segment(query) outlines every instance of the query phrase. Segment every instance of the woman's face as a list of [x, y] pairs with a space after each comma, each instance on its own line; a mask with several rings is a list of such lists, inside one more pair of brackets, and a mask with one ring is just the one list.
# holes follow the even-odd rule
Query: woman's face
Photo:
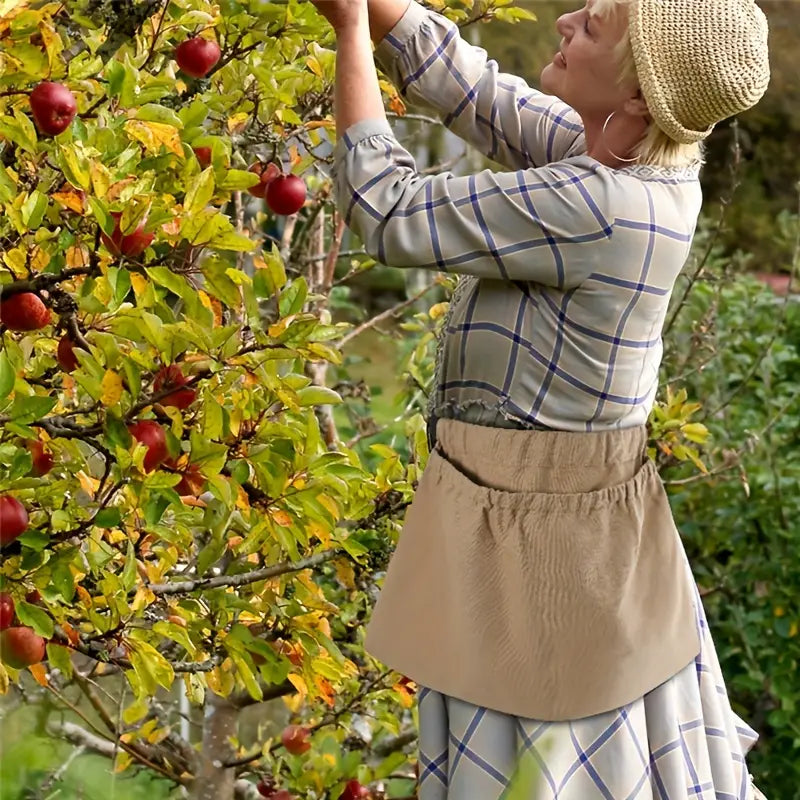
[[623, 8], [612, 3], [609, 11], [602, 16], [597, 13], [598, 0], [589, 0], [584, 8], [561, 16], [557, 22], [557, 28], [562, 37], [560, 49], [541, 73], [541, 87], [544, 92], [558, 97], [577, 111], [585, 121], [594, 118], [603, 121], [611, 112], [620, 108], [631, 95], [631, 87], [620, 86], [618, 82], [619, 68], [615, 54], [615, 47], [620, 41], [627, 27], [627, 17]]

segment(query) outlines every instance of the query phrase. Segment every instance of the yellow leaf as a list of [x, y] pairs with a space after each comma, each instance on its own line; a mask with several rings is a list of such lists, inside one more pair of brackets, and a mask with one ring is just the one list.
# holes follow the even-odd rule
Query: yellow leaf
[[154, 154], [158, 154], [162, 146], [179, 156], [183, 158], [183, 150], [178, 129], [174, 126], [169, 124], [136, 119], [128, 120], [123, 127], [130, 137], [139, 141], [150, 151]]
[[25, 276], [27, 272], [26, 268], [27, 250], [19, 246], [5, 252], [3, 256], [3, 262], [9, 267], [16, 277], [21, 277]]
[[228, 132], [231, 134], [241, 133], [244, 129], [249, 118], [249, 113], [245, 112], [240, 112], [229, 117], [227, 121]]
[[306, 59], [306, 64], [311, 71], [318, 77], [323, 78], [324, 76], [324, 72], [321, 64], [315, 56], [311, 56]]
[[52, 194], [51, 197], [62, 206], [78, 214], [83, 214], [85, 210], [83, 196], [74, 191], [60, 191]]
[[290, 673], [288, 679], [296, 689], [301, 699], [301, 701], [305, 699], [308, 693], [307, 685], [304, 679], [300, 674]]
[[341, 512], [337, 502], [327, 494], [321, 493], [316, 498], [333, 516], [335, 519], [339, 519]]
[[35, 679], [42, 687], [48, 688], [47, 671], [43, 664], [39, 663], [30, 666], [29, 669]]
[[303, 160], [299, 154], [298, 149], [296, 145], [292, 145], [289, 149], [290, 163], [291, 168], [293, 168]]
[[150, 285], [145, 277], [138, 273], [131, 272], [129, 273], [132, 287], [137, 298], [141, 297]]
[[248, 509], [250, 506], [248, 495], [243, 488], [244, 487], [238, 486], [236, 505], [239, 508], [244, 509]]
[[88, 266], [90, 254], [87, 247], [83, 246], [72, 245], [67, 250], [65, 255], [67, 267], [72, 269], [82, 267]]
[[98, 198], [104, 198], [106, 195], [111, 185], [112, 175], [106, 166], [100, 162], [93, 160], [90, 165], [90, 172], [93, 191]]
[[214, 313], [215, 326], [220, 326], [222, 323], [222, 310], [221, 303], [215, 298], [210, 297], [206, 292], [200, 290], [198, 293], [201, 303]]
[[44, 270], [50, 262], [50, 255], [40, 247], [38, 245], [34, 247], [31, 259], [31, 266], [34, 271], [39, 272]]
[[100, 400], [103, 405], [108, 406], [112, 406], [117, 404], [122, 394], [123, 386], [121, 376], [116, 373], [112, 370], [107, 370], [102, 380], [101, 386], [102, 392]]
[[78, 472], [77, 476], [84, 492], [90, 496], [90, 498], [94, 498], [96, 491], [99, 486], [99, 480], [92, 477], [82, 470]]
[[283, 527], [290, 527], [292, 523], [292, 518], [286, 511], [278, 509], [270, 512], [272, 519], [279, 525]]
[[351, 590], [355, 589], [355, 573], [350, 563], [341, 559], [337, 559], [335, 566], [336, 574], [338, 578], [347, 589]]
[[7, 694], [9, 687], [9, 676], [2, 663], [0, 663], [0, 695], [3, 695]]

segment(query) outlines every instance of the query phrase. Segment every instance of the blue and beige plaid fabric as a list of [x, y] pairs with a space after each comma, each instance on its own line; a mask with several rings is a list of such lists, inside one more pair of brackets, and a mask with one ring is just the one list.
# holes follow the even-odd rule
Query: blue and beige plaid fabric
[[419, 695], [420, 746], [419, 750], [420, 800], [644, 800], [752, 800], [754, 793], [743, 757], [756, 740], [756, 734], [734, 714], [730, 707], [715, 650], [699, 597], [697, 597], [697, 623], [701, 631], [702, 649], [695, 662], [639, 700], [618, 710], [576, 721], [552, 723], [514, 717], [483, 708], [423, 688]]
[[338, 207], [369, 253], [386, 265], [446, 271], [464, 276], [448, 313], [431, 413], [457, 418], [456, 410], [474, 403], [502, 408], [518, 420], [564, 430], [584, 431], [644, 424], [654, 400], [662, 351], [661, 332], [674, 282], [687, 258], [701, 203], [697, 166], [678, 169], [643, 168], [609, 169], [585, 154], [580, 118], [562, 102], [531, 89], [519, 79], [499, 74], [484, 52], [462, 40], [454, 24], [412, 2], [407, 14], [377, 49], [381, 64], [409, 98], [433, 105], [454, 132], [509, 169], [456, 177], [452, 173], [419, 176], [413, 157], [398, 142], [386, 120], [364, 120], [350, 127], [335, 146], [334, 171]]

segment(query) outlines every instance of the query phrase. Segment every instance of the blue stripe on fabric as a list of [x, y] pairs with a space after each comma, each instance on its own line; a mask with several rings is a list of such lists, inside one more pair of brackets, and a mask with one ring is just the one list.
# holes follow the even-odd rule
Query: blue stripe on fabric
[[[567, 327], [596, 340], [632, 349], [647, 349], [658, 345], [661, 341], [661, 336], [648, 340], [643, 340], [625, 339], [618, 336], [613, 336], [580, 324], [565, 314], [564, 321]], [[554, 313], [559, 313], [559, 307], [552, 299], [546, 291], [541, 291], [539, 296], [543, 297], [546, 303]]]
[[[409, 74], [401, 84], [400, 91], [404, 94], [410, 84], [420, 79], [427, 71], [440, 57], [450, 43], [458, 34], [458, 28], [454, 27], [449, 29], [445, 37], [432, 53], [417, 70]], [[423, 35], [431, 41], [435, 41], [429, 34], [424, 24], [420, 29]]]
[[[692, 241], [693, 237], [691, 234], [686, 234], [655, 224], [652, 220], [649, 222], [644, 222], [620, 218], [616, 218], [615, 223], [618, 227], [658, 234], [677, 241], [688, 244]], [[649, 192], [645, 184], [645, 189]]]

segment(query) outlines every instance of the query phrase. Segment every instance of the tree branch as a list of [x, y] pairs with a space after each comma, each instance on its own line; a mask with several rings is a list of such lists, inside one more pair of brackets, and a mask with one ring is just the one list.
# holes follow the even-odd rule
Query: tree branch
[[339, 555], [340, 551], [333, 549], [328, 549], [296, 562], [283, 562], [251, 572], [234, 575], [226, 575], [188, 581], [179, 581], [161, 584], [148, 584], [146, 588], [157, 595], [165, 595], [191, 592], [200, 589], [207, 589], [232, 586], [236, 587], [246, 585], [292, 572], [298, 571], [317, 566]]

